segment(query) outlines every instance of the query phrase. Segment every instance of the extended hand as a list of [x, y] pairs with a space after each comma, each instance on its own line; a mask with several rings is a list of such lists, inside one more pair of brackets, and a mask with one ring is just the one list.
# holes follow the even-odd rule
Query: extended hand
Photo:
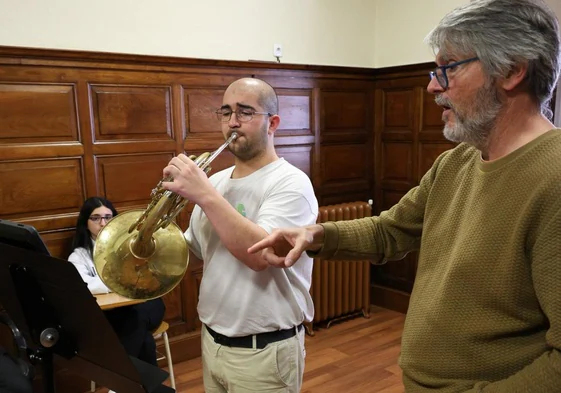
[[316, 225], [308, 227], [304, 227], [283, 229], [276, 229], [269, 235], [249, 248], [247, 253], [255, 253], [261, 251], [263, 259], [273, 266], [282, 268], [292, 266], [300, 257], [303, 252], [307, 250], [319, 250], [322, 245], [317, 243], [317, 236], [321, 234], [323, 238], [323, 227]]

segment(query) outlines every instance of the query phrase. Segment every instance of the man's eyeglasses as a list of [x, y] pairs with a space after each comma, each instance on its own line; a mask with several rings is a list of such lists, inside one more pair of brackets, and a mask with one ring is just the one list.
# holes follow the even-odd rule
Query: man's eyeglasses
[[274, 114], [267, 112], [259, 112], [249, 108], [238, 108], [234, 111], [229, 108], [221, 108], [216, 111], [217, 119], [222, 122], [228, 122], [234, 112], [236, 116], [236, 119], [240, 122], [248, 122], [252, 120], [255, 115], [264, 115], [271, 116]]
[[113, 217], [114, 216], [109, 214], [107, 215], [93, 215], [89, 217], [90, 220], [96, 223], [100, 222], [102, 219], [106, 221], [106, 222], [112, 219]]
[[477, 57], [471, 58], [456, 62], [441, 66], [436, 67], [435, 70], [429, 73], [431, 81], [435, 76], [437, 80], [441, 87], [445, 90], [448, 88], [449, 84], [448, 76], [446, 71], [450, 69], [451, 70], [460, 65], [475, 61], [480, 59]]

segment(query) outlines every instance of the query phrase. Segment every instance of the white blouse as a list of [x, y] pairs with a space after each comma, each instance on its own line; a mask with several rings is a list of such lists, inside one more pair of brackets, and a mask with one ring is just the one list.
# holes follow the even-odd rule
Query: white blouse
[[84, 248], [80, 247], [75, 249], [69, 257], [68, 260], [73, 263], [85, 283], [93, 295], [111, 292], [109, 288], [105, 285], [98, 275], [94, 265], [93, 260], [89, 252]]

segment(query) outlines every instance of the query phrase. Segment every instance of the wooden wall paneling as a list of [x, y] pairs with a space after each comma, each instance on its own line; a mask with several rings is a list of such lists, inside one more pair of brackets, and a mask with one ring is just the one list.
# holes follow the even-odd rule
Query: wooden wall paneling
[[90, 88], [86, 78], [77, 81], [78, 91], [78, 107], [80, 130], [80, 141], [83, 148], [82, 157], [82, 169], [84, 174], [83, 183], [83, 187], [85, 190], [84, 200], [88, 197], [100, 195], [97, 182], [98, 175], [96, 169], [94, 146], [94, 115], [92, 98]]
[[143, 139], [153, 140], [158, 139], [170, 140], [174, 139], [171, 115], [171, 86], [138, 86], [116, 85], [90, 85], [91, 98], [94, 123], [94, 131], [95, 141], [110, 141], [132, 139], [136, 140]]
[[[418, 105], [414, 88], [402, 86], [393, 86], [381, 89], [380, 97], [382, 101], [379, 126], [380, 137], [379, 156], [379, 205], [380, 211], [388, 209], [396, 203], [411, 188], [415, 185], [416, 159], [417, 154], [416, 147], [418, 122], [416, 116]], [[372, 266], [372, 272], [373, 282], [378, 285], [383, 285], [393, 289], [411, 292], [411, 278], [410, 274], [411, 256], [407, 256], [404, 260], [390, 262], [382, 266]]]
[[281, 146], [276, 148], [278, 156], [284, 158], [285, 160], [301, 170], [309, 176], [307, 177], [311, 177], [311, 170], [313, 159], [313, 151], [311, 146], [307, 145], [303, 145], [299, 146]]
[[355, 198], [359, 200], [366, 200], [371, 197], [374, 183], [372, 163], [373, 147], [372, 118], [370, 112], [372, 105], [372, 96], [367, 86], [361, 90], [328, 90], [322, 91], [321, 106], [320, 155], [319, 161], [320, 169], [320, 182], [317, 186], [321, 204], [345, 202]]
[[[372, 267], [372, 271], [376, 276], [374, 282], [378, 284], [394, 290], [402, 291], [407, 293], [411, 293], [413, 283], [412, 276], [414, 277], [416, 269], [416, 253], [410, 253], [404, 259], [397, 261], [390, 261], [385, 265]], [[406, 191], [385, 191], [383, 197], [382, 211], [389, 209], [393, 206], [405, 195]]]
[[[52, 255], [64, 260], [68, 258], [69, 254], [69, 250], [71, 250], [72, 241], [74, 236], [74, 230], [62, 230], [58, 231], [42, 233], [41, 236], [51, 254]], [[76, 217], [72, 216], [72, 220], [70, 225], [75, 225]], [[35, 226], [32, 222], [29, 224]]]
[[152, 190], [162, 178], [162, 170], [173, 157], [173, 153], [169, 152], [160, 152], [162, 153], [142, 154], [132, 154], [113, 156], [96, 156], [95, 158], [97, 169], [99, 176], [97, 180], [99, 187], [99, 194], [104, 196], [115, 204], [115, 207], [126, 210], [127, 207], [147, 206], [150, 199], [150, 194]]
[[78, 137], [76, 106], [76, 92], [74, 84], [46, 84], [21, 82], [19, 83], [0, 83], [0, 140], [4, 143], [37, 143], [77, 141]]
[[[377, 87], [374, 93], [374, 107], [373, 136], [373, 152], [372, 163], [374, 179], [373, 206], [372, 214], [376, 215], [383, 211], [383, 191], [381, 185], [381, 180], [383, 176], [382, 167], [383, 160], [381, 158], [382, 154], [381, 150], [383, 145], [382, 140], [383, 135], [382, 131], [385, 123], [382, 115], [384, 112], [384, 100], [385, 96], [383, 90]], [[372, 280], [374, 280], [374, 278], [371, 274]]]
[[[180, 84], [158, 85], [141, 85], [140, 81], [128, 84], [115, 84], [110, 81], [90, 85], [90, 90], [93, 118], [93, 152], [97, 190], [95, 194], [104, 196], [111, 200], [121, 212], [132, 208], [145, 209], [149, 202], [151, 193], [163, 176], [163, 170], [173, 156], [183, 151], [185, 132], [183, 108], [183, 88]], [[186, 323], [189, 317], [184, 311], [183, 296], [185, 279], [181, 284], [163, 297], [166, 307], [165, 319], [170, 323], [170, 336], [180, 336], [190, 330]]]
[[202, 325], [197, 314], [197, 306], [199, 295], [200, 284], [202, 279], [203, 269], [203, 265], [201, 261], [197, 260], [191, 260], [189, 266], [188, 271], [184, 280], [184, 289], [182, 293], [182, 298], [183, 312], [185, 316], [185, 323], [186, 331], [190, 332], [201, 328]]
[[[97, 187], [94, 195], [103, 195], [121, 208], [129, 206], [146, 206], [150, 197], [150, 192], [162, 178], [162, 170], [176, 152], [176, 145], [172, 117], [171, 86], [165, 85], [116, 84], [110, 83], [89, 83], [89, 89], [92, 118], [92, 151], [94, 158], [94, 172], [90, 172], [90, 176], [94, 176]], [[151, 156], [137, 155], [137, 152], [155, 151]]]
[[19, 143], [13, 144], [0, 141], [0, 161], [17, 160], [27, 160], [57, 157], [71, 157], [84, 156], [84, 146], [79, 142], [74, 142], [52, 143], [47, 144], [39, 143]]
[[[79, 158], [64, 159], [18, 160], [0, 162], [0, 181], [2, 185], [0, 193], [0, 217], [11, 220], [20, 218], [43, 217], [49, 217], [49, 229], [62, 229], [60, 220], [67, 214], [73, 214], [76, 208], [81, 206], [83, 196], [81, 167]], [[40, 222], [35, 222], [39, 228], [43, 228]]]
[[385, 141], [382, 146], [381, 151], [381, 157], [382, 163], [381, 168], [382, 172], [381, 177], [382, 190], [390, 190], [403, 189], [408, 190], [414, 181], [413, 170], [414, 161], [413, 157], [414, 153], [414, 148], [413, 143], [405, 141]]
[[321, 170], [320, 168], [321, 164], [320, 160], [321, 144], [320, 138], [321, 134], [322, 119], [321, 112], [321, 89], [317, 88], [312, 89], [311, 98], [311, 129], [314, 135], [314, 141], [312, 147], [312, 160], [311, 177], [312, 183], [316, 192], [316, 197], [319, 197], [317, 190], [319, 189], [321, 182]]
[[415, 149], [414, 145], [415, 139], [414, 121], [415, 97], [412, 89], [400, 87], [380, 89], [379, 97], [381, 104], [378, 108], [380, 112], [376, 131], [380, 136], [377, 140], [378, 159], [377, 163], [378, 169], [377, 175], [378, 191], [377, 206], [385, 208], [382, 197], [384, 193], [395, 191], [406, 191], [414, 185], [414, 175]]
[[[374, 128], [375, 134], [375, 150], [379, 152], [376, 163], [376, 189], [377, 213], [390, 208], [399, 201], [408, 190], [417, 185], [422, 177], [431, 166], [440, 153], [454, 146], [443, 137], [442, 130], [443, 124], [441, 119], [442, 111], [434, 102], [434, 97], [425, 90], [428, 80], [424, 74], [431, 69], [427, 64], [426, 71], [421, 68], [410, 72], [390, 72], [386, 75], [379, 76], [376, 85], [376, 109], [377, 117]], [[417, 252], [412, 252], [400, 261], [391, 261], [384, 265], [372, 267], [373, 286], [372, 297], [375, 304], [405, 312], [407, 308], [408, 296], [413, 287], [417, 264]]]
[[[276, 89], [279, 100], [279, 114], [281, 118], [281, 122], [279, 127], [275, 133], [275, 139], [274, 143], [278, 150], [285, 146], [305, 146], [310, 147], [315, 146], [316, 135], [315, 132], [315, 114], [313, 106], [311, 89]], [[311, 157], [312, 150], [299, 150], [305, 152], [308, 158], [292, 156], [284, 157], [291, 163], [298, 166]], [[307, 176], [312, 177], [311, 172], [312, 162], [305, 164]], [[294, 162], [290, 161], [294, 158]]]
[[276, 89], [279, 101], [279, 114], [281, 118], [281, 122], [278, 129], [275, 134], [276, 138], [292, 136], [307, 136], [309, 137], [314, 135], [312, 122], [313, 122], [312, 89]]
[[366, 164], [369, 150], [369, 147], [364, 144], [346, 144], [344, 145], [328, 145], [322, 147], [322, 177], [323, 181], [322, 185], [324, 188], [333, 187], [338, 187], [344, 183], [351, 183], [356, 186], [366, 188], [368, 184], [368, 168]]
[[[253, 76], [267, 80], [278, 92], [282, 122], [275, 139], [279, 154], [311, 176], [320, 203], [335, 203], [372, 197], [374, 189], [374, 150], [374, 125], [378, 118], [375, 85], [376, 73], [372, 70], [350, 68], [220, 61], [0, 47], [0, 210], [0, 217], [31, 224], [38, 229], [54, 255], [67, 258], [78, 211], [84, 199], [96, 195], [106, 196], [114, 202], [120, 211], [146, 207], [151, 189], [161, 180], [163, 168], [173, 156], [185, 151], [195, 155], [216, 149], [224, 140], [221, 127], [213, 112], [221, 103], [223, 93], [229, 83], [240, 77]], [[196, 311], [202, 265], [193, 263], [180, 286], [164, 297], [175, 362], [200, 354], [199, 335], [200, 323]], [[233, 156], [227, 150], [212, 163], [213, 173], [233, 164]], [[189, 203], [176, 220], [184, 231], [187, 227], [193, 204]], [[388, 84], [394, 83], [394, 76], [383, 75]]]
[[279, 127], [275, 133], [275, 144], [278, 155], [307, 174], [313, 182], [312, 176], [313, 156], [313, 149], [315, 145], [314, 122], [314, 112], [312, 104], [312, 90], [308, 89], [276, 89], [279, 100], [279, 114], [281, 118], [281, 122]]
[[[214, 112], [222, 106], [222, 97], [226, 87], [219, 87], [211, 89], [205, 88], [201, 88], [197, 89], [184, 86], [183, 89], [186, 134], [185, 145], [186, 151], [208, 147], [210, 142], [214, 147], [210, 148], [214, 150], [224, 142], [224, 137], [222, 133], [222, 124], [217, 118]], [[191, 147], [191, 149], [186, 148]]]
[[321, 140], [322, 143], [337, 142], [341, 140], [346, 141], [352, 140], [364, 143], [368, 141], [369, 134], [367, 128], [369, 124], [369, 119], [368, 112], [369, 108], [368, 91], [323, 91], [322, 98], [322, 106], [323, 124]]
[[[183, 86], [179, 83], [174, 82], [172, 88], [172, 119], [173, 129], [176, 130], [175, 135], [175, 156], [186, 152], [184, 147], [187, 136], [187, 128], [186, 111], [185, 94]], [[184, 232], [187, 228], [190, 216], [190, 211], [192, 211], [192, 206], [183, 209], [176, 217], [175, 221]], [[182, 293], [180, 293], [179, 299], [181, 299]], [[184, 284], [183, 284], [180, 289], [181, 291]], [[163, 175], [163, 168], [162, 169], [162, 177]]]
[[82, 185], [84, 175], [82, 162], [83, 150], [80, 140], [78, 107], [77, 103], [78, 89], [74, 79], [62, 80], [49, 74], [42, 81], [35, 78], [40, 71], [32, 74], [24, 73], [5, 78], [0, 81], [0, 172], [0, 217], [31, 225], [48, 234], [44, 239], [47, 246], [53, 255], [65, 258], [70, 237], [68, 233], [58, 232], [76, 222], [76, 208], [80, 206], [85, 191]]
[[175, 131], [175, 140], [176, 146], [175, 153], [178, 154], [183, 152], [183, 145], [187, 135], [187, 124], [185, 110], [185, 100], [184, 102], [185, 94], [184, 89], [182, 85], [178, 83], [172, 83], [172, 126]]
[[442, 118], [442, 109], [435, 102], [435, 96], [424, 89], [421, 89], [420, 94], [422, 95], [421, 126], [420, 132], [424, 134], [430, 133], [435, 135], [436, 139], [443, 140], [442, 129], [443, 125]]

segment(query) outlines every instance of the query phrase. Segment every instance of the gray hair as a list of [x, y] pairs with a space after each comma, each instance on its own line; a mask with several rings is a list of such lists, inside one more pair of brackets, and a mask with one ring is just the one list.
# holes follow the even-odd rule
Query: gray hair
[[426, 41], [445, 61], [450, 55], [477, 56], [490, 78], [505, 77], [518, 65], [527, 63], [528, 67], [525, 83], [526, 88], [539, 104], [542, 113], [551, 119], [552, 113], [549, 104], [560, 74], [560, 44], [559, 23], [552, 10], [541, 0], [473, 0], [468, 4], [457, 8], [445, 16], [434, 30], [427, 36]]

